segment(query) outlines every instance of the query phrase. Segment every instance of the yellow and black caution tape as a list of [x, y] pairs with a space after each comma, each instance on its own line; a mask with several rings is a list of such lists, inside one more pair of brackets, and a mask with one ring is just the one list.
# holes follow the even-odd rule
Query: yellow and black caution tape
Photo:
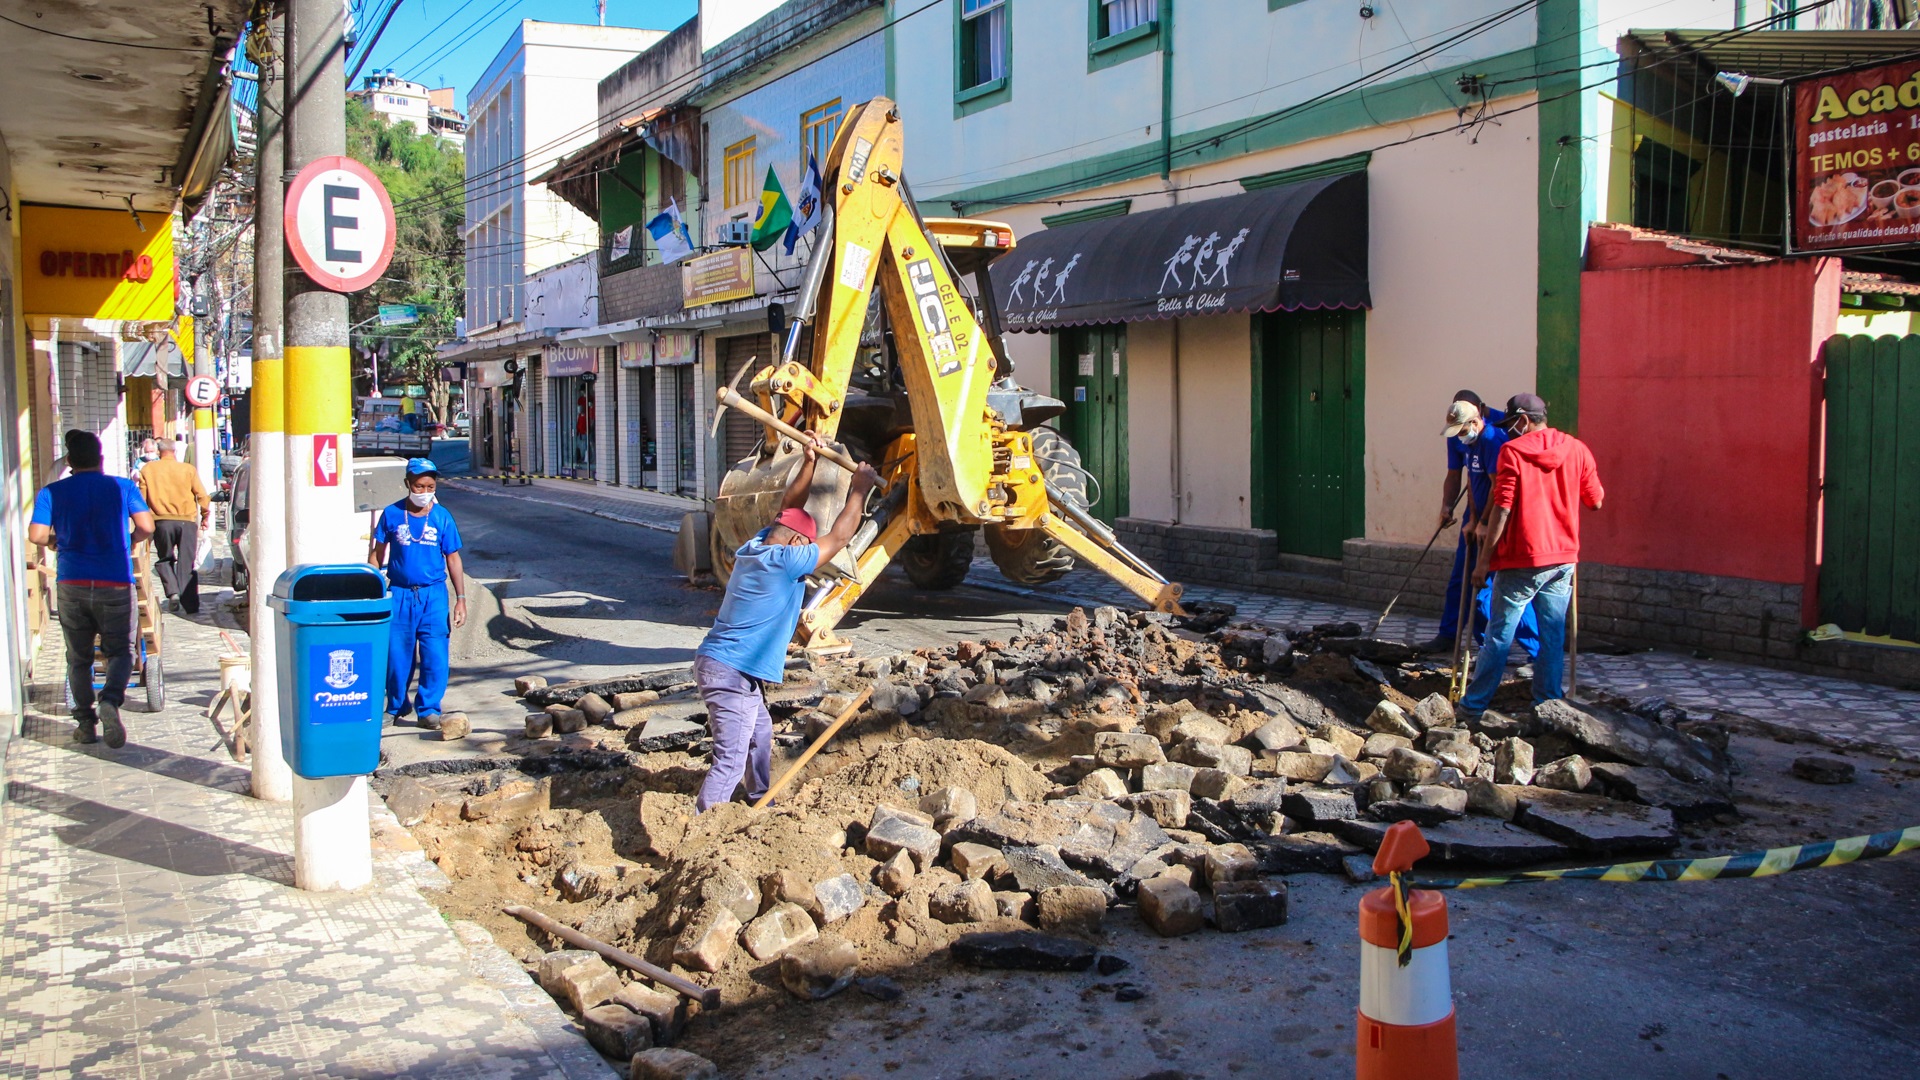
[[1594, 880], [1620, 882], [1675, 882], [1767, 877], [1794, 871], [1828, 867], [1894, 856], [1920, 848], [1920, 825], [1899, 830], [1836, 840], [1708, 858], [1657, 860], [1602, 866], [1526, 871], [1496, 876], [1439, 878], [1410, 881], [1411, 887], [1434, 889], [1463, 889], [1552, 880]]

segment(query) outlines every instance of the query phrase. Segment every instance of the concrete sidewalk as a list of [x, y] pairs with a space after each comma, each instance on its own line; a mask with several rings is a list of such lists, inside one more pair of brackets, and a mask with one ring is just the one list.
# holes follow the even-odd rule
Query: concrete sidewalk
[[[1920, 694], [1877, 685], [1650, 650], [1621, 656], [1586, 653], [1579, 658], [1580, 686], [1634, 698], [1663, 697], [1676, 705], [1702, 713], [1719, 713], [1758, 732], [1920, 761]], [[694, 501], [647, 492], [564, 481], [537, 481], [531, 486], [501, 486], [497, 482], [463, 479], [448, 482], [461, 490], [568, 507], [603, 517], [666, 531], [676, 531], [682, 513], [700, 506]], [[1321, 623], [1354, 621], [1370, 628], [1380, 612], [1338, 603], [1195, 585], [1185, 592], [1188, 599], [1234, 604], [1238, 617], [1285, 629], [1309, 627]], [[1027, 587], [1008, 581], [988, 559], [977, 559], [966, 581], [971, 585], [1064, 604], [1138, 606], [1138, 599], [1106, 576], [1080, 569], [1047, 586]], [[1437, 634], [1437, 618], [1396, 613], [1382, 624], [1380, 635], [1391, 640], [1424, 641]]]
[[359, 893], [307, 893], [292, 888], [291, 808], [248, 797], [250, 773], [229, 756], [225, 735], [203, 716], [218, 681], [216, 657], [224, 648], [212, 620], [232, 595], [209, 588], [201, 617], [164, 616], [170, 704], [159, 714], [127, 709], [128, 744], [120, 751], [75, 744], [66, 711], [57, 632], [37, 658], [33, 709], [7, 753], [3, 844], [4, 924], [0, 924], [0, 1076], [141, 1078], [428, 1077], [605, 1079], [617, 1075], [578, 1035], [567, 1017], [476, 924], [448, 924], [420, 892], [446, 883], [375, 797], [375, 883]]

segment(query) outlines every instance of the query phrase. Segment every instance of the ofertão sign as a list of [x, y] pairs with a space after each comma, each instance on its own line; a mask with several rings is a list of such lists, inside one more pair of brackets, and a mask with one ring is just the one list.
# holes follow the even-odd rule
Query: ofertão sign
[[1920, 61], [1906, 61], [1789, 81], [1791, 178], [1787, 236], [1789, 250], [1799, 252], [1876, 249], [1920, 245]]

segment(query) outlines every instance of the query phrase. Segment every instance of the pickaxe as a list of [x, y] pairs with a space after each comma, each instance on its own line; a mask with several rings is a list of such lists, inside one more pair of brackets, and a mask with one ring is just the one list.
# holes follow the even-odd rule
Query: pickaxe
[[[730, 384], [717, 392], [718, 404], [709, 437], [717, 437], [724, 413], [729, 408], [736, 409], [787, 437], [805, 445], [813, 441], [808, 434], [768, 412], [738, 393], [737, 386], [746, 373], [757, 365], [757, 355], [741, 367]], [[851, 473], [858, 470], [859, 464], [843, 451], [828, 445], [816, 448], [818, 455], [839, 465]]]

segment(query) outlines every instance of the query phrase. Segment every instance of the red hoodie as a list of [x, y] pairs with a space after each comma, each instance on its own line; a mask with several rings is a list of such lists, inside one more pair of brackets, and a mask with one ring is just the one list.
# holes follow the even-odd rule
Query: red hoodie
[[1605, 496], [1592, 454], [1583, 442], [1558, 430], [1544, 427], [1508, 442], [1500, 451], [1492, 491], [1492, 505], [1511, 510], [1511, 516], [1489, 559], [1491, 570], [1536, 568], [1579, 561], [1580, 502], [1597, 509]]

